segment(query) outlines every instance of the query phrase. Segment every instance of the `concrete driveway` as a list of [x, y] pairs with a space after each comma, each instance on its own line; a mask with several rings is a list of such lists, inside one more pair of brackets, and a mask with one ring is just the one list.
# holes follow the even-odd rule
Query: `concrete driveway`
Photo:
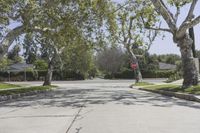
[[[0, 133], [199, 133], [200, 129], [200, 104], [168, 97], [164, 97], [160, 95], [128, 88], [132, 81], [130, 80], [92, 80], [94, 81], [53, 82], [61, 87], [59, 89], [45, 94], [40, 94], [36, 96], [26, 97], [13, 101], [0, 103]], [[160, 80], [154, 82], [160, 82]]]

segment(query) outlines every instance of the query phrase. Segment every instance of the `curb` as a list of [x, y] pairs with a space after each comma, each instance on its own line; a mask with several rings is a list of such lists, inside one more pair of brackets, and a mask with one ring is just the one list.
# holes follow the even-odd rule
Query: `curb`
[[43, 93], [48, 92], [53, 90], [51, 89], [47, 89], [49, 90], [39, 90], [31, 91], [24, 93], [15, 94], [11, 95], [0, 96], [0, 102], [5, 101], [6, 101], [19, 98], [26, 96], [30, 96], [35, 95], [41, 93]]
[[160, 90], [150, 90], [142, 88], [139, 88], [139, 90], [141, 90], [151, 92], [156, 93], [167, 96], [172, 97], [176, 97], [177, 98], [186, 100], [191, 101], [199, 102], [200, 104], [200, 98], [197, 96], [190, 94], [186, 94], [182, 93], [172, 92]]

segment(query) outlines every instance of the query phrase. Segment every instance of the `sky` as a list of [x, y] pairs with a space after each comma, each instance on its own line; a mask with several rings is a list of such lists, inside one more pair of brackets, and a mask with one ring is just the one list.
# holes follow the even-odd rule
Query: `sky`
[[[172, 39], [172, 35], [169, 33], [166, 32], [164, 33], [165, 37], [163, 40], [162, 37], [157, 37], [157, 38], [153, 43], [149, 51], [151, 55], [152, 54], [171, 54], [171, 53], [180, 55], [179, 47], [177, 47], [177, 44], [174, 44]], [[195, 37], [196, 49], [200, 50], [200, 24], [198, 24], [198, 25], [194, 27]], [[189, 8], [190, 5], [186, 6], [185, 5], [182, 9], [181, 7], [181, 13], [179, 17], [178, 24], [179, 25], [185, 18], [188, 12]], [[194, 13], [196, 17], [200, 15], [200, 1], [198, 1], [195, 9]], [[114, 0], [112, 1], [119, 3], [121, 3], [125, 0]], [[165, 27], [167, 26], [164, 20], [162, 22], [162, 26]], [[173, 11], [174, 9], [170, 7], [169, 6], [170, 11], [174, 12]], [[165, 1], [167, 0], [163, 0]]]

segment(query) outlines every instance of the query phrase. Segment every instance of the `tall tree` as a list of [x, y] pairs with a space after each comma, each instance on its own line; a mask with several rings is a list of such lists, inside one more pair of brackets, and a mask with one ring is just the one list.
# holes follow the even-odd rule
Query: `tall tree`
[[[149, 7], [145, 9], [147, 13], [145, 13], [143, 12], [144, 8], [144, 6], [141, 2], [133, 1], [135, 2], [130, 1], [126, 1], [125, 4], [119, 6], [118, 8], [122, 7], [124, 8], [119, 9], [118, 12], [118, 17], [119, 27], [118, 32], [119, 30], [118, 38], [118, 42], [124, 45], [128, 53], [130, 58], [130, 62], [136, 65], [136, 69], [133, 71], [136, 71], [136, 82], [138, 82], [142, 80], [142, 76], [140, 68], [138, 59], [140, 55], [139, 56], [137, 51], [140, 49], [143, 49], [143, 56], [148, 51], [152, 43], [157, 35], [157, 31], [146, 31], [141, 23], [142, 20], [146, 18], [149, 9], [151, 12], [152, 8], [153, 7]], [[152, 16], [152, 20], [156, 18], [153, 18]], [[149, 38], [145, 40], [144, 38]], [[147, 3], [146, 3], [147, 5], [149, 4]]]
[[195, 40], [194, 27], [190, 27], [192, 28], [189, 28], [189, 33], [190, 37], [193, 41], [192, 46], [193, 57], [196, 58], [196, 54], [195, 45]]
[[119, 72], [122, 67], [125, 63], [124, 58], [125, 60], [125, 54], [121, 48], [117, 47], [113, 47], [109, 48], [108, 47], [103, 50], [99, 52], [98, 52], [96, 60], [98, 68], [102, 71], [106, 73], [106, 74], [110, 74], [112, 76], [117, 72]]
[[[99, 42], [102, 38], [103, 30], [108, 27], [108, 30], [112, 32], [112, 34], [115, 27], [113, 16], [110, 12], [112, 12], [113, 8], [112, 3], [107, 0], [97, 0], [85, 1], [81, 0], [73, 1], [75, 0], [63, 1], [57, 0], [53, 1], [47, 0], [27, 0], [29, 1], [23, 0], [14, 0], [10, 5], [10, 10], [6, 10], [4, 15], [9, 22], [3, 25], [8, 28], [10, 22], [18, 22], [19, 26], [9, 30], [5, 35], [2, 40], [0, 44], [0, 58], [4, 56], [7, 53], [8, 49], [16, 38], [23, 34], [30, 33], [39, 34], [46, 39], [51, 41], [49, 43], [55, 44], [55, 48], [57, 48], [59, 44], [58, 42], [64, 41], [63, 45], [70, 45], [70, 41], [72, 43], [75, 35], [76, 38], [81, 36], [85, 39], [90, 42]], [[7, 1], [3, 3], [5, 7], [8, 3]], [[107, 26], [103, 25], [107, 23]], [[60, 41], [59, 39], [62, 37]]]
[[[177, 24], [177, 22], [180, 12], [180, 8], [177, 8], [177, 12], [174, 14], [170, 11], [166, 5], [168, 4], [162, 1], [164, 0], [151, 0], [151, 1], [154, 6], [155, 10], [158, 14], [159, 16], [160, 14], [167, 24], [169, 28], [158, 28], [150, 27], [150, 26], [147, 28], [152, 29], [166, 31], [172, 34], [173, 36], [173, 40], [180, 48], [181, 55], [182, 59], [183, 69], [183, 77], [184, 79], [183, 84], [183, 88], [185, 88], [193, 85], [197, 85], [198, 83], [198, 76], [197, 69], [195, 65], [192, 50], [192, 45], [193, 41], [190, 37], [187, 31], [188, 31], [188, 29], [195, 26], [200, 23], [200, 16], [195, 17], [193, 13], [198, 0], [192, 0], [192, 2], [189, 1], [191, 4], [188, 12], [186, 17], [179, 27]], [[188, 2], [188, 0], [184, 0], [182, 1], [176, 1], [177, 4], [179, 4], [183, 2]]]

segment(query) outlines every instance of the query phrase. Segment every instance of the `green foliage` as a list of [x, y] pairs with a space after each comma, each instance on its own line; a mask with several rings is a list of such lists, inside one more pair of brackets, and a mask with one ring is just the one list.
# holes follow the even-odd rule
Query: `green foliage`
[[8, 11], [10, 14], [11, 9], [12, 11], [12, 7], [13, 3], [17, 0], [5, 0], [7, 1], [3, 0], [0, 0], [0, 11], [1, 15], [0, 16], [0, 29], [2, 25], [6, 25], [9, 24], [9, 19], [7, 15]]
[[111, 74], [107, 73], [108, 74], [105, 74], [104, 78], [107, 79], [134, 79], [135, 77], [135, 73], [130, 69], [125, 69], [127, 68], [123, 69], [122, 71]]
[[179, 55], [173, 54], [167, 54], [165, 55], [158, 55], [157, 57], [159, 62], [163, 62], [169, 64], [175, 64], [178, 62], [176, 61], [181, 61], [181, 57]]
[[90, 75], [95, 75], [96, 68], [94, 64], [93, 53], [93, 52], [87, 44], [88, 43], [81, 40], [81, 41], [76, 40], [78, 41], [71, 45], [71, 46], [64, 48], [62, 53], [61, 56], [62, 61], [63, 65], [63, 69], [67, 71], [72, 71], [78, 73], [83, 74], [85, 78], [92, 76]]
[[[153, 71], [147, 70], [149, 71], [144, 71], [142, 70], [141, 72], [143, 76], [143, 78], [169, 78], [170, 76], [175, 74], [176, 72], [172, 70], [167, 70], [169, 71], [163, 70], [157, 70]], [[107, 79], [134, 79], [135, 77], [135, 72], [133, 70], [129, 69], [123, 69], [122, 71], [111, 74], [105, 74], [104, 78]]]
[[157, 70], [153, 71], [147, 70], [149, 71], [142, 71], [142, 73], [143, 77], [148, 78], [168, 78], [176, 72], [173, 70]]
[[32, 64], [36, 61], [37, 57], [37, 53], [39, 48], [38, 47], [36, 43], [34, 41], [32, 34], [26, 34], [24, 39], [23, 41], [23, 45], [22, 43], [24, 51], [23, 55], [27, 64]]
[[144, 86], [155, 85], [153, 83], [145, 82], [139, 82], [132, 85], [133, 86]]
[[8, 65], [12, 64], [11, 63], [11, 61], [6, 58], [8, 57], [4, 57], [0, 62], [0, 71], [5, 71], [7, 69]]
[[145, 89], [154, 90], [162, 90], [166, 91], [179, 92], [189, 94], [193, 94], [200, 95], [200, 87], [199, 85], [190, 87], [188, 88], [183, 89], [180, 85], [170, 84], [166, 84], [162, 85], [156, 85], [144, 87]]
[[191, 2], [193, 0], [168, 0], [168, 3], [173, 6], [175, 6], [179, 8]]
[[184, 90], [180, 88], [182, 87], [180, 85], [168, 84], [164, 84], [162, 85], [156, 85], [144, 87], [145, 89], [156, 90], [160, 90], [173, 91], [175, 92], [179, 90]]
[[20, 50], [20, 46], [19, 45], [15, 45], [12, 50], [8, 52], [8, 57], [7, 58], [13, 63], [18, 63], [22, 61], [22, 59], [19, 55]]
[[169, 83], [177, 80], [182, 79], [182, 75], [179, 73], [177, 72], [173, 74], [167, 79], [167, 81], [165, 82]]
[[7, 89], [12, 88], [21, 87], [18, 85], [11, 84], [5, 83], [0, 83], [0, 89]]
[[39, 59], [35, 61], [34, 64], [36, 70], [47, 70], [48, 66], [48, 65], [44, 60], [40, 59]]

